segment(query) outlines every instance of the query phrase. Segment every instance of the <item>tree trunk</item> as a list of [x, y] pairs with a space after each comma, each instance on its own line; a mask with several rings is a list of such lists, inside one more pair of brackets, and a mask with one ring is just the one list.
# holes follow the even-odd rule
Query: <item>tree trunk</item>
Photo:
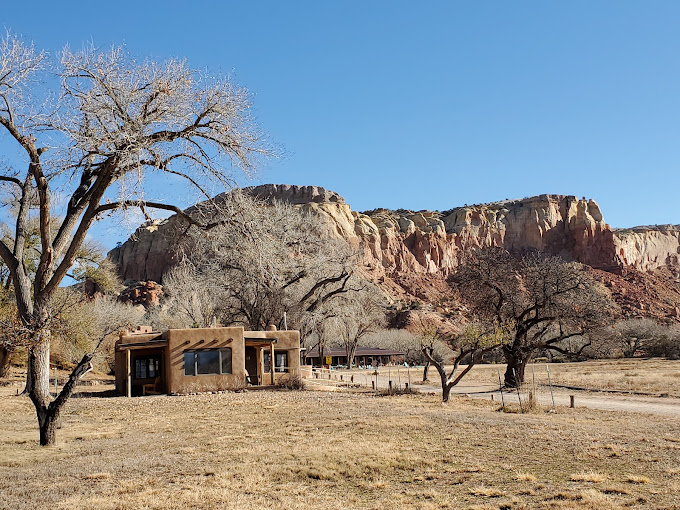
[[504, 349], [504, 356], [507, 363], [507, 366], [504, 378], [505, 380], [505, 386], [511, 388], [516, 388], [524, 382], [525, 370], [527, 364], [530, 358], [530, 354], [525, 353], [519, 350]]
[[423, 371], [423, 382], [426, 382], [428, 379], [428, 374], [430, 365], [430, 361], [427, 361], [424, 366]]
[[9, 372], [11, 357], [11, 351], [5, 347], [0, 346], [0, 378], [8, 377], [7, 376]]
[[442, 383], [442, 401], [444, 402], [448, 402], [450, 394], [451, 388], [452, 390], [452, 385], [447, 384], [444, 380]]
[[56, 430], [58, 427], [58, 421], [60, 412], [60, 408], [56, 409], [51, 406], [46, 407], [48, 408], [36, 409], [38, 418], [40, 437], [40, 446], [50, 446], [54, 444], [56, 440]]
[[36, 332], [34, 345], [29, 349], [26, 390], [36, 410], [40, 433], [40, 446], [52, 446], [56, 439], [56, 423], [59, 416], [60, 408], [51, 405], [51, 396], [49, 392], [49, 368], [51, 331], [43, 329]]
[[354, 344], [350, 345], [348, 350], [347, 351], [347, 368], [351, 370], [354, 360], [355, 354], [357, 347], [357, 343], [352, 343]]
[[49, 330], [44, 330], [37, 333], [38, 338], [35, 345], [29, 349], [28, 359], [27, 382], [27, 390], [35, 404], [36, 401], [45, 406], [51, 401], [51, 396], [49, 392], [49, 381], [50, 341], [51, 335]]

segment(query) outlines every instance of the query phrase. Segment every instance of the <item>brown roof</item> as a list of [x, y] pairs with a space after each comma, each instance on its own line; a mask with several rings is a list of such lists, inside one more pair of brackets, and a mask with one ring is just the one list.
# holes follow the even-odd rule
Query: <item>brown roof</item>
[[[377, 348], [366, 348], [358, 347], [355, 353], [355, 357], [366, 356], [382, 356], [405, 355], [405, 353], [401, 351], [392, 350]], [[345, 349], [339, 348], [328, 348], [323, 351], [326, 356], [346, 356], [346, 352]], [[317, 347], [307, 353], [307, 357], [319, 357], [319, 353]]]

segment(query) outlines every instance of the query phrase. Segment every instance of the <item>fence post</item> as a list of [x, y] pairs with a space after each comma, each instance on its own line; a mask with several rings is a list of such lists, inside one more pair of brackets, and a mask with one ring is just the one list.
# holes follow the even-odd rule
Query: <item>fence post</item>
[[519, 384], [516, 373], [515, 369], [513, 367], [513, 374], [516, 386], [519, 404], [520, 408], [521, 413], [525, 412], [523, 410], [520, 393]]
[[575, 408], [575, 397], [574, 395], [570, 395], [570, 408]]
[[553, 412], [556, 412], [555, 403], [552, 385], [551, 383], [551, 379], [550, 375], [549, 366], [547, 363], [546, 366], [548, 377], [549, 384], [552, 401], [553, 407]]
[[497, 369], [498, 378], [499, 382], [499, 387], [502, 400], [502, 406], [503, 410], [505, 408], [504, 399], [503, 387], [500, 374], [500, 371]]

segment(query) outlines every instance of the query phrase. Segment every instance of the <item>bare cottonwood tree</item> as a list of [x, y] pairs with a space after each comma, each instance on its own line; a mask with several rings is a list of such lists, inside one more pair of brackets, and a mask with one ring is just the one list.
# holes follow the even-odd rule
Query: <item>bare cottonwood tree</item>
[[415, 312], [410, 313], [407, 326], [409, 330], [413, 332], [419, 342], [419, 351], [424, 358], [422, 382], [427, 382], [429, 377], [429, 369], [433, 359], [440, 363], [444, 362], [445, 357], [438, 347], [446, 343], [441, 340], [455, 336], [450, 324], [444, 319], [437, 314], [426, 312]]
[[346, 352], [348, 369], [353, 366], [355, 354], [360, 341], [367, 335], [381, 329], [386, 324], [386, 305], [384, 297], [380, 294], [379, 290], [371, 284], [366, 283], [364, 287], [350, 294], [345, 295], [333, 302], [337, 309], [337, 316], [331, 320], [336, 324], [336, 331]]
[[70, 288], [62, 288], [55, 298], [54, 310], [59, 312], [52, 331], [53, 339], [57, 341], [57, 346], [54, 350], [59, 356], [55, 363], [60, 362], [64, 365], [78, 364], [84, 356], [89, 356], [91, 364], [96, 357], [100, 361], [98, 367], [108, 370], [113, 368], [113, 351], [114, 343], [118, 338], [117, 332], [140, 323], [145, 312], [142, 308], [119, 302], [113, 295], [99, 295], [91, 299], [78, 290]]
[[198, 234], [186, 237], [180, 263], [163, 276], [164, 288], [168, 294], [170, 306], [198, 325], [205, 325], [214, 318], [225, 324], [242, 324], [254, 330], [265, 329], [270, 323], [282, 328], [284, 312], [288, 313], [289, 323], [310, 332], [332, 313], [328, 305], [332, 299], [352, 291], [357, 285], [354, 273], [355, 252], [344, 240], [330, 237], [323, 230], [317, 219], [292, 205], [278, 202], [264, 203], [243, 191], [235, 190], [221, 197], [217, 208], [203, 211], [207, 222], [226, 217], [221, 225], [211, 230], [209, 236]]
[[577, 355], [592, 343], [587, 333], [605, 325], [615, 311], [615, 306], [607, 290], [592, 277], [585, 266], [574, 262], [567, 262], [556, 256], [548, 256], [538, 253], [517, 257], [500, 248], [488, 248], [477, 251], [462, 264], [451, 280], [478, 319], [489, 325], [501, 325], [509, 329], [501, 348], [507, 363], [504, 383], [511, 388], [523, 383], [526, 364], [534, 353], [540, 350], [547, 350], [567, 355]]
[[[24, 155], [0, 175], [7, 196], [17, 197], [17, 214], [9, 228], [14, 234], [11, 244], [0, 243], [0, 257], [9, 269], [19, 320], [30, 336], [27, 384], [28, 393], [36, 409], [42, 446], [54, 443], [57, 419], [71, 390], [90, 362], [85, 358], [75, 368], [61, 394], [54, 401], [49, 393], [51, 299], [74, 263], [89, 230], [96, 220], [117, 210], [133, 207], [168, 209], [183, 214], [177, 206], [146, 200], [143, 185], [147, 172], [159, 174], [207, 195], [211, 185], [231, 186], [229, 169], [237, 167], [246, 172], [252, 171], [258, 156], [269, 152], [250, 114], [249, 93], [226, 80], [214, 79], [191, 70], [183, 60], [135, 61], [121, 47], [102, 52], [89, 47], [81, 51], [63, 50], [58, 61], [9, 34], [0, 40], [0, 126]], [[39, 219], [40, 257], [34, 276], [26, 271], [27, 226], [32, 217]], [[54, 199], [57, 193], [66, 199], [62, 208]], [[48, 88], [47, 99], [39, 96]], [[198, 223], [188, 216], [186, 222]]]
[[[454, 334], [450, 332], [441, 334], [439, 340], [447, 345], [454, 353], [451, 370], [447, 370], [443, 359], [433, 356], [428, 349], [423, 349], [424, 354], [434, 366], [439, 374], [442, 390], [442, 402], [448, 402], [451, 389], [457, 385], [469, 372], [474, 366], [483, 360], [484, 355], [500, 347], [508, 332], [501, 326], [490, 324], [470, 323], [460, 333]], [[466, 362], [465, 368], [459, 372], [460, 364]]]
[[[431, 365], [435, 367], [440, 378], [442, 390], [442, 398], [444, 402], [448, 401], [451, 389], [458, 384], [473, 367], [483, 359], [484, 355], [498, 348], [502, 341], [503, 329], [492, 324], [484, 325], [478, 322], [474, 322], [463, 325], [460, 317], [447, 317], [435, 312], [411, 312], [407, 327], [419, 340], [421, 353], [426, 362], [423, 375], [423, 382], [427, 381], [428, 370]], [[467, 366], [459, 372], [460, 365], [465, 361]], [[452, 365], [448, 370], [446, 365]]]
[[641, 319], [631, 319], [620, 321], [616, 324], [614, 330], [620, 346], [623, 356], [627, 358], [633, 358], [636, 354], [646, 351], [666, 333], [665, 328], [653, 319], [645, 318]]

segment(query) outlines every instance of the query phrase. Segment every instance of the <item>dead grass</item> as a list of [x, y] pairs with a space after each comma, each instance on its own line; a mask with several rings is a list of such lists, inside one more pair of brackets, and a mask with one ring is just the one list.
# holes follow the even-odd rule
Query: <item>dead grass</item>
[[625, 482], [633, 484], [646, 484], [651, 483], [651, 481], [649, 477], [640, 475], [627, 475], [624, 480]]
[[168, 397], [73, 399], [67, 406], [57, 447], [39, 448], [31, 403], [25, 397], [1, 396], [0, 406], [0, 507], [13, 509], [95, 507], [99, 509], [228, 508], [423, 508], [619, 508], [623, 506], [669, 508], [676, 504], [675, 480], [680, 469], [677, 444], [666, 439], [680, 437], [680, 423], [667, 417], [580, 410], [557, 414], [512, 414], [496, 412], [497, 403], [455, 397], [443, 406], [437, 396], [401, 396], [378, 398], [362, 393], [302, 391], [260, 391], [229, 394]]
[[537, 478], [534, 474], [518, 472], [516, 475], [516, 479], [519, 481], [532, 482], [537, 482]]
[[598, 483], [604, 482], [607, 478], [605, 475], [591, 471], [589, 472], [584, 472], [576, 474], [572, 474], [570, 477], [570, 480], [575, 481]]
[[[680, 361], [657, 359], [619, 359], [615, 360], [598, 360], [575, 363], [553, 363], [549, 365], [552, 384], [598, 389], [639, 392], [680, 396]], [[498, 372], [500, 368], [502, 376], [504, 365], [476, 365], [466, 377], [465, 382], [477, 382], [498, 385]], [[545, 363], [536, 363], [526, 368], [526, 381], [529, 385], [534, 379], [538, 385], [548, 385], [548, 377]]]

